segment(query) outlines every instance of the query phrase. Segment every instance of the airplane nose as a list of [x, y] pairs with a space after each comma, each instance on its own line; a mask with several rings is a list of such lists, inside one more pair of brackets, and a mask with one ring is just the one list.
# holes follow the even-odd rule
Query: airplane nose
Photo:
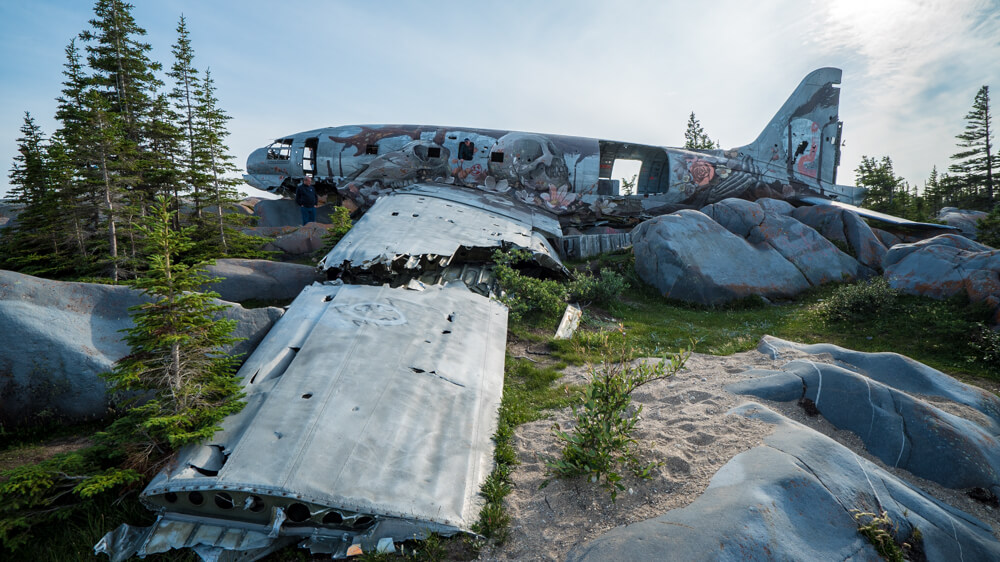
[[262, 147], [255, 150], [248, 156], [246, 168], [248, 173], [265, 173], [268, 171], [267, 152], [267, 147]]

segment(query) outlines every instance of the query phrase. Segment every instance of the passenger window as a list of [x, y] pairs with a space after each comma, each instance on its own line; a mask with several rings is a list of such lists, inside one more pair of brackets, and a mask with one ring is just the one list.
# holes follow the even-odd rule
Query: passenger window
[[366, 154], [371, 155], [377, 155], [378, 153], [378, 144], [369, 144], [367, 145], [366, 146]]

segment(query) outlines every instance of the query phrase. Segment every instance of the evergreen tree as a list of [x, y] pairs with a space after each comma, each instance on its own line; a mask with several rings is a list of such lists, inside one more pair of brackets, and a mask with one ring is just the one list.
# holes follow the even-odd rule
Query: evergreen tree
[[[153, 114], [158, 89], [162, 84], [154, 73], [160, 69], [160, 64], [150, 60], [147, 55], [152, 47], [140, 40], [147, 32], [137, 25], [131, 14], [133, 6], [121, 0], [97, 0], [94, 9], [95, 17], [89, 21], [92, 28], [81, 33], [80, 38], [87, 42], [87, 63], [92, 72], [88, 82], [89, 90], [98, 93], [108, 105], [103, 109], [109, 121], [115, 121], [120, 131], [114, 158], [106, 161], [102, 169], [111, 178], [105, 183], [118, 183], [123, 188], [115, 217], [121, 223], [105, 222], [114, 230], [120, 230], [127, 254], [123, 256], [112, 246], [115, 275], [132, 273], [129, 269], [122, 270], [123, 266], [136, 266], [137, 240], [134, 230], [136, 219], [141, 216], [162, 186], [155, 182], [162, 160], [153, 147]], [[118, 235], [109, 233], [108, 237], [113, 243]]]
[[64, 77], [62, 95], [57, 98], [57, 110], [55, 116], [61, 125], [54, 135], [60, 147], [58, 163], [59, 191], [67, 202], [67, 216], [72, 225], [79, 262], [89, 262], [96, 252], [92, 241], [100, 223], [102, 198], [99, 190], [90, 188], [94, 182], [87, 182], [87, 176], [93, 173], [94, 164], [88, 159], [89, 151], [85, 148], [89, 133], [90, 119], [85, 101], [89, 80], [84, 71], [79, 51], [73, 39], [66, 48], [66, 61], [63, 72]]
[[862, 156], [861, 164], [856, 169], [856, 185], [867, 190], [863, 207], [885, 213], [903, 216], [907, 215], [906, 208], [909, 201], [908, 187], [903, 179], [895, 175], [891, 159], [887, 155], [878, 160], [874, 157]]
[[154, 298], [151, 302], [135, 307], [134, 325], [125, 338], [132, 351], [116, 364], [113, 371], [105, 375], [113, 391], [136, 393], [149, 399], [115, 422], [102, 438], [126, 448], [129, 459], [125, 466], [148, 474], [171, 452], [186, 444], [207, 440], [219, 429], [218, 425], [224, 417], [242, 409], [240, 388], [235, 376], [236, 358], [221, 353], [221, 347], [236, 341], [230, 334], [235, 327], [235, 321], [215, 319], [215, 314], [225, 307], [211, 301], [218, 294], [196, 292], [209, 280], [200, 265], [188, 266], [178, 261], [178, 256], [190, 250], [192, 227], [173, 230], [169, 198], [160, 195], [139, 227], [147, 251], [148, 273], [129, 284]]
[[50, 185], [48, 160], [44, 135], [30, 114], [26, 111], [18, 143], [18, 154], [14, 157], [9, 176], [12, 187], [5, 200], [21, 207], [16, 226], [2, 238], [2, 251], [0, 263], [4, 268], [16, 270], [31, 274], [44, 274], [57, 264], [51, 263], [51, 258], [59, 253], [59, 241], [52, 226], [59, 218], [55, 195]]
[[969, 198], [969, 206], [990, 209], [995, 204], [994, 185], [994, 171], [997, 156], [993, 153], [990, 106], [988, 86], [983, 85], [975, 97], [972, 108], [966, 116], [967, 124], [963, 133], [957, 135], [958, 145], [963, 150], [951, 156], [956, 162], [950, 166], [950, 170], [960, 177]]
[[199, 221], [202, 217], [202, 212], [204, 205], [204, 194], [207, 182], [207, 176], [199, 166], [197, 155], [196, 122], [197, 98], [200, 94], [201, 82], [198, 72], [193, 65], [194, 54], [184, 16], [182, 15], [176, 29], [178, 36], [177, 42], [172, 48], [174, 62], [167, 74], [173, 79], [174, 85], [169, 95], [172, 101], [177, 125], [183, 138], [179, 163], [183, 173], [184, 181], [193, 191], [194, 214]]
[[106, 235], [106, 259], [100, 260], [107, 265], [106, 272], [116, 281], [122, 278], [119, 250], [118, 227], [123, 211], [123, 195], [132, 177], [124, 174], [123, 169], [118, 167], [119, 157], [126, 149], [122, 147], [126, 144], [123, 134], [124, 126], [119, 115], [111, 111], [110, 104], [95, 91], [89, 90], [85, 98], [86, 115], [88, 127], [85, 134], [80, 138], [81, 144], [77, 146], [84, 160], [91, 163], [91, 167], [84, 171], [83, 181], [86, 190], [100, 194], [101, 205], [97, 228]]
[[1000, 205], [996, 205], [986, 217], [977, 221], [977, 240], [982, 243], [1000, 250]]
[[220, 108], [210, 69], [207, 69], [196, 97], [196, 118], [195, 151], [197, 167], [208, 179], [205, 192], [213, 209], [214, 217], [209, 228], [207, 221], [202, 237], [209, 247], [228, 256], [251, 257], [267, 257], [260, 249], [264, 242], [263, 238], [242, 234], [233, 228], [242, 219], [239, 215], [225, 212], [225, 208], [239, 204], [239, 194], [234, 187], [242, 182], [234, 176], [238, 169], [234, 163], [234, 159], [225, 143], [228, 136], [227, 122], [232, 118]]
[[692, 111], [689, 118], [684, 136], [685, 140], [684, 148], [695, 150], [708, 150], [721, 148], [717, 142], [713, 142], [705, 132], [696, 117], [694, 112]]

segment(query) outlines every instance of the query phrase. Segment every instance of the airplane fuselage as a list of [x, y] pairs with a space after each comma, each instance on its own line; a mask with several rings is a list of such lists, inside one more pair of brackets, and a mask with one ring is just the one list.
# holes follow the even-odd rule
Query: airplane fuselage
[[[319, 195], [335, 196], [335, 200], [353, 210], [368, 208], [382, 193], [418, 182], [440, 182], [484, 190], [516, 199], [561, 216], [631, 217], [682, 208], [695, 208], [730, 197], [791, 199], [814, 195], [856, 204], [858, 189], [835, 184], [841, 126], [838, 116], [840, 70], [820, 69], [807, 76], [753, 143], [728, 150], [691, 150], [579, 137], [477, 128], [418, 125], [351, 125], [317, 129], [283, 137], [253, 152], [248, 159], [246, 181], [257, 188], [289, 196], [303, 177], [313, 176]], [[634, 186], [627, 193], [611, 175], [616, 160], [640, 160], [641, 166]]]

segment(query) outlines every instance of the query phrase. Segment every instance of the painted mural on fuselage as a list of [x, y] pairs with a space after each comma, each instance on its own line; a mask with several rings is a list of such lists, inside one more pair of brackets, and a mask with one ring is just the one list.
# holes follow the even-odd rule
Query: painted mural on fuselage
[[[729, 197], [786, 196], [792, 187], [779, 181], [762, 181], [766, 177], [751, 157], [738, 149], [698, 151], [603, 141], [593, 138], [469, 128], [408, 125], [354, 125], [300, 132], [254, 152], [248, 160], [248, 181], [256, 187], [281, 194], [291, 194], [298, 180], [312, 168], [320, 194], [336, 192], [345, 207], [366, 209], [384, 192], [420, 181], [435, 181], [480, 189], [506, 195], [561, 215], [589, 211], [598, 216], [635, 216], [644, 206], [617, 191], [613, 182], [602, 190], [599, 179], [610, 179], [610, 169], [602, 170], [601, 149], [602, 142], [628, 154], [642, 153], [644, 163], [635, 192], [657, 206], [697, 207]], [[309, 161], [308, 143], [314, 141], [315, 165], [303, 167], [300, 162]], [[773, 152], [778, 158], [785, 159], [780, 146]], [[605, 160], [609, 169], [614, 160]], [[654, 162], [661, 164], [654, 172]]]

